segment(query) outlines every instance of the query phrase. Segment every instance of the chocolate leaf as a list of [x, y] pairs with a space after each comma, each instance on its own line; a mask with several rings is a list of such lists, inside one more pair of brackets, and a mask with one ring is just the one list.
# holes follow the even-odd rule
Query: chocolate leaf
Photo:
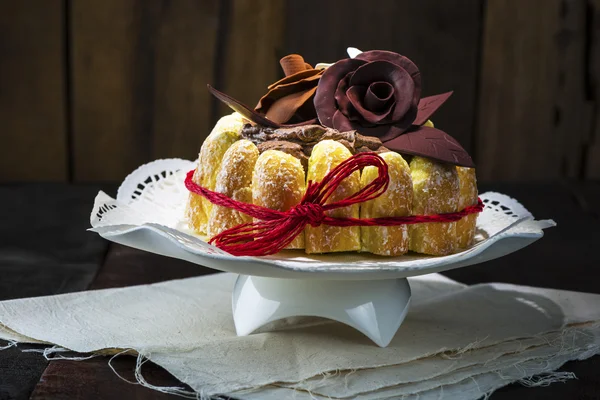
[[245, 118], [259, 125], [276, 128], [280, 127], [283, 125], [271, 121], [253, 110], [249, 107], [228, 95], [215, 89], [211, 86], [207, 85], [209, 92], [222, 102], [228, 106], [233, 110], [237, 112]]
[[414, 122], [412, 123], [415, 125], [423, 125], [445, 102], [453, 93], [452, 91], [445, 93], [424, 98], [421, 99], [418, 104], [418, 112]]
[[429, 127], [420, 126], [397, 137], [388, 141], [384, 141], [383, 145], [387, 148], [396, 152], [425, 157], [438, 161], [455, 165], [467, 167], [475, 167], [473, 161], [469, 155], [455, 139], [446, 133], [438, 129]]

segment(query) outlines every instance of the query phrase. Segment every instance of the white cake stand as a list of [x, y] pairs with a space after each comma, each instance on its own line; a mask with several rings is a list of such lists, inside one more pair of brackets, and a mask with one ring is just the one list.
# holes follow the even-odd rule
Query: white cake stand
[[233, 290], [233, 318], [238, 336], [246, 336], [268, 323], [285, 318], [297, 316], [313, 316], [327, 318], [346, 324], [360, 331], [378, 345], [384, 348], [388, 345], [403, 321], [408, 311], [411, 295], [410, 286], [406, 278], [379, 280], [351, 281], [335, 280], [315, 280], [271, 278], [243, 275], [239, 275]]
[[497, 193], [485, 193], [480, 196], [486, 206], [478, 218], [476, 243], [462, 252], [444, 257], [431, 257], [420, 255], [409, 255], [398, 257], [380, 257], [368, 254], [352, 253], [314, 256], [298, 251], [285, 251], [269, 257], [236, 257], [222, 251], [189, 232], [182, 222], [188, 194], [183, 184], [185, 172], [195, 167], [191, 161], [171, 159], [152, 162], [137, 169], [122, 183], [115, 200], [102, 192], [97, 196], [90, 218], [92, 229], [108, 240], [154, 253], [185, 260], [222, 271], [239, 274], [232, 293], [233, 318], [237, 334], [241, 336], [248, 335], [267, 324], [280, 319], [297, 316], [312, 316], [328, 318], [355, 328], [381, 347], [387, 346], [402, 323], [409, 309], [411, 293], [407, 277], [443, 271], [480, 263], [512, 253], [543, 237], [543, 229], [556, 225], [550, 220], [536, 221], [530, 213], [514, 199]]

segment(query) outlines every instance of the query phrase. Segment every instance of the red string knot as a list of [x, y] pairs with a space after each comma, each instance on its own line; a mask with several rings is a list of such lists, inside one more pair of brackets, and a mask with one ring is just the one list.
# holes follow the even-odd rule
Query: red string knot
[[292, 208], [289, 212], [293, 217], [300, 217], [305, 219], [307, 223], [314, 227], [320, 226], [325, 216], [323, 207], [317, 203], [302, 203]]

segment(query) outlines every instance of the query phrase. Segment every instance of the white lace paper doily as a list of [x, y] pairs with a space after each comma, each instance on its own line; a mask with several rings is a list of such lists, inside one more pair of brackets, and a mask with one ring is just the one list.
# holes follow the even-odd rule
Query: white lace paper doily
[[270, 277], [314, 279], [376, 279], [399, 278], [436, 272], [475, 264], [503, 256], [525, 247], [543, 236], [543, 229], [556, 225], [552, 220], [535, 220], [529, 211], [514, 199], [500, 193], [488, 192], [480, 195], [486, 209], [478, 216], [476, 241], [471, 247], [459, 253], [441, 257], [412, 254], [396, 257], [383, 257], [365, 253], [345, 253], [318, 255], [308, 255], [301, 251], [284, 251], [272, 256], [260, 257], [235, 257], [209, 244], [189, 229], [184, 219], [184, 214], [188, 193], [184, 185], [185, 174], [196, 166], [194, 162], [180, 159], [166, 159], [151, 162], [140, 167], [129, 175], [120, 186], [115, 200], [103, 192], [97, 194], [90, 218], [91, 230], [112, 241], [162, 255], [183, 259], [194, 263], [229, 272]]

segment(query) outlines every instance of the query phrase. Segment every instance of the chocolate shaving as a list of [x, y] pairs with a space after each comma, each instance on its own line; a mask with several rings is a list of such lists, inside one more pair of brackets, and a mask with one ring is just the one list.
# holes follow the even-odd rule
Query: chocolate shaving
[[308, 125], [286, 128], [275, 128], [246, 124], [241, 131], [241, 137], [253, 142], [261, 153], [268, 150], [279, 150], [291, 155], [299, 159], [306, 171], [308, 167], [308, 160], [315, 145], [321, 141], [326, 140], [333, 140], [339, 142], [349, 149], [352, 154], [359, 152], [371, 151], [380, 152], [389, 151], [382, 144], [378, 138], [363, 136], [354, 131], [340, 132], [334, 129], [328, 128], [318, 125]]

